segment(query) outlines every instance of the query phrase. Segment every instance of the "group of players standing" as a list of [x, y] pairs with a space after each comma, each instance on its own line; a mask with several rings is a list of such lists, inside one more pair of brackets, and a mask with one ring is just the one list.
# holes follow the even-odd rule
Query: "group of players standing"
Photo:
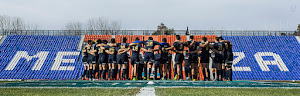
[[[131, 60], [132, 70], [130, 70], [132, 73], [132, 80], [150, 80], [151, 71], [154, 63], [154, 80], [157, 80], [157, 68], [159, 71], [161, 80], [171, 79], [171, 66], [172, 56], [170, 52], [171, 51], [175, 52], [174, 65], [174, 80], [183, 80], [183, 75], [182, 64], [184, 60], [185, 62], [184, 66], [185, 72], [186, 80], [192, 80], [194, 81], [200, 78], [199, 66], [202, 68], [202, 73], [205, 81], [213, 80], [216, 81], [223, 81], [232, 80], [232, 72], [231, 67], [233, 59], [232, 48], [232, 44], [227, 40], [223, 40], [222, 37], [216, 37], [214, 42], [208, 42], [207, 38], [203, 37], [201, 42], [194, 41], [194, 36], [190, 36], [190, 40], [186, 42], [182, 41], [180, 36], [176, 34], [176, 39], [172, 46], [168, 43], [166, 38], [163, 38], [161, 43], [154, 41], [152, 37], [150, 37], [145, 41], [141, 41], [137, 37], [133, 43], [127, 43], [127, 39], [128, 38], [124, 37], [122, 43], [116, 43], [114, 38], [111, 39], [109, 44], [107, 40], [98, 40], [95, 42], [89, 40], [87, 45], [83, 48], [82, 52], [83, 58], [82, 60], [84, 64], [85, 68], [83, 75], [81, 77], [82, 79], [93, 80], [130, 80], [129, 75], [129, 59]], [[212, 65], [211, 71], [209, 68], [209, 61]], [[98, 71], [97, 79], [95, 75], [96, 71]], [[159, 48], [155, 50], [155, 46], [159, 46]], [[184, 50], [184, 46], [188, 48], [188, 50]], [[131, 50], [131, 57], [128, 55]], [[212, 71], [213, 76], [210, 75]], [[117, 79], [117, 74], [119, 75]]]

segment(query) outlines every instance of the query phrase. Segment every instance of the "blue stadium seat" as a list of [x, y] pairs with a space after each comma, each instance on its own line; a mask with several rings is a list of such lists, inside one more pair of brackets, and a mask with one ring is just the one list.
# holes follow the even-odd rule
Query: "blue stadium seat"
[[[223, 36], [224, 40], [228, 40], [233, 44], [233, 48], [232, 48], [234, 52], [242, 52], [246, 55], [245, 56], [242, 60], [238, 61], [235, 62], [237, 62], [234, 66], [233, 76], [233, 80], [300, 80], [300, 55], [299, 51], [300, 49], [300, 45], [296, 38], [293, 36]], [[241, 67], [250, 67], [252, 71], [240, 70], [236, 71]], [[255, 56], [255, 54], [259, 54], [257, 53], [262, 52], [262, 58], [257, 58], [261, 56]], [[260, 61], [262, 65], [264, 65], [268, 66], [262, 68], [259, 64]], [[284, 69], [285, 65], [288, 70], [280, 70], [280, 67]], [[279, 55], [279, 57], [273, 56], [274, 54]], [[269, 69], [268, 71], [264, 70], [262, 69]], [[273, 54], [272, 57], [268, 55]], [[284, 62], [280, 62], [281, 59]], [[237, 57], [236, 55], [235, 58]], [[269, 64], [266, 63], [271, 63]]]
[[[76, 49], [80, 40], [80, 36], [61, 36], [31, 35], [8, 35], [0, 47], [0, 79], [77, 79], [82, 72], [83, 67], [81, 59], [81, 55], [68, 56], [64, 56], [63, 59], [75, 59], [75, 63], [63, 63], [59, 66], [75, 66], [75, 70], [50, 70], [54, 62], [58, 52], [81, 52]], [[13, 61], [14, 56], [15, 58], [16, 52], [24, 51], [28, 53], [29, 56], [33, 56], [40, 52], [49, 52], [42, 66], [39, 70], [33, 70], [35, 63], [41, 58], [32, 58], [29, 62], [26, 58], [22, 58], [17, 61]], [[11, 62], [18, 62], [15, 67], [11, 70], [5, 70]], [[27, 55], [23, 54], [21, 55], [27, 56]]]

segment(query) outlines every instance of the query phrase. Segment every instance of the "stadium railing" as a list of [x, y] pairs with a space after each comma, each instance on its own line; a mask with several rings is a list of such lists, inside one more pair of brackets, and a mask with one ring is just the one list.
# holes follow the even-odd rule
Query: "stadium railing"
[[[75, 36], [86, 35], [150, 35], [157, 31], [158, 30], [0, 30], [0, 35], [53, 35], [72, 36], [77, 35]], [[273, 36], [292, 35], [298, 32], [294, 31], [279, 31], [261, 30], [189, 30], [190, 34], [195, 35], [208, 35], [227, 36]], [[184, 35], [186, 34], [186, 30], [174, 30], [174, 33], [178, 35]]]

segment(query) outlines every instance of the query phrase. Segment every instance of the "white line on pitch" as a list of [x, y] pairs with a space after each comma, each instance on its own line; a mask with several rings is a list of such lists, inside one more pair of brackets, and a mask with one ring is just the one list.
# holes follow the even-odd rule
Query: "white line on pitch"
[[142, 88], [141, 88], [139, 92], [136, 96], [155, 96], [155, 91], [154, 87], [144, 87]]

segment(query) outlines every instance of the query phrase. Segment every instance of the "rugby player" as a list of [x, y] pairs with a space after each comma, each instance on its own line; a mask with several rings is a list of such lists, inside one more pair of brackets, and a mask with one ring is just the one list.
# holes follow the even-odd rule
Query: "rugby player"
[[158, 51], [154, 51], [154, 73], [153, 71], [154, 75], [154, 79], [152, 80], [157, 80], [157, 68], [159, 70], [160, 74], [160, 78], [164, 77], [161, 75], [163, 74], [162, 71], [162, 66], [160, 66], [161, 54], [160, 55]]
[[[116, 70], [117, 56], [117, 49], [118, 51], [117, 46], [115, 39], [116, 38], [111, 38], [111, 41], [108, 45], [108, 47], [106, 47], [105, 51], [108, 55], [109, 53], [108, 58], [109, 69], [108, 73], [109, 71], [108, 76], [109, 76], [108, 78], [109, 80], [114, 79], [116, 79], [116, 72], [115, 74]], [[110, 78], [111, 77], [113, 78]]]
[[210, 76], [209, 66], [209, 62], [210, 54], [209, 50], [210, 52], [211, 46], [209, 44], [209, 42], [208, 42], [206, 37], [202, 37], [201, 45], [202, 44], [206, 46], [202, 46], [202, 48], [200, 56], [200, 62], [202, 66], [202, 71], [204, 78], [205, 81], [208, 81], [210, 77], [209, 74]]
[[222, 77], [222, 63], [224, 58], [223, 55], [225, 48], [225, 44], [221, 43], [220, 41], [220, 37], [216, 37], [215, 40], [215, 42], [213, 46], [214, 49], [218, 51], [215, 51], [215, 56], [214, 60], [217, 71], [217, 80], [220, 81], [221, 81]]
[[[160, 66], [160, 75], [161, 77], [162, 75], [161, 80], [166, 80], [167, 78], [167, 72], [168, 66], [171, 66], [169, 59], [170, 59], [169, 54], [170, 54], [169, 50], [166, 50], [170, 47], [172, 47], [168, 44], [170, 43], [167, 43], [167, 39], [165, 38], [163, 38], [162, 41], [163, 42], [158, 44], [160, 45], [159, 47], [161, 56], [160, 61], [159, 68]], [[170, 68], [169, 70], [171, 70]], [[164, 74], [161, 74], [162, 73]]]
[[227, 80], [231, 81], [232, 79], [232, 68], [231, 70], [233, 59], [234, 55], [233, 57], [232, 47], [232, 43], [229, 43], [231, 42], [227, 40], [223, 40], [220, 42], [225, 42], [226, 47], [225, 48], [225, 52], [223, 53], [227, 53], [226, 56], [227, 54], [227, 58], [225, 58], [225, 68], [226, 66], [224, 81], [228, 81]]
[[127, 42], [127, 38], [125, 37], [124, 36], [123, 41], [122, 43], [118, 43], [117, 45], [119, 50], [118, 51], [118, 55], [117, 59], [119, 60], [117, 60], [119, 65], [118, 67], [119, 79], [120, 81], [121, 74], [120, 69], [121, 71], [121, 67], [123, 67], [123, 71], [121, 72], [123, 72], [122, 76], [123, 80], [127, 80], [128, 79], [127, 75], [128, 77], [128, 68], [127, 70], [129, 60], [128, 59], [128, 53], [127, 55], [128, 50], [125, 50], [129, 47], [129, 43], [125, 43]]
[[89, 66], [88, 75], [89, 73], [88, 77], [89, 81], [90, 79], [91, 81], [94, 76], [92, 70], [93, 72], [93, 65], [97, 64], [96, 63], [96, 55], [95, 54], [96, 50], [95, 52], [92, 40], [89, 40], [88, 43], [87, 51], [88, 55], [88, 60], [87, 58]]
[[[189, 53], [188, 55], [188, 58], [189, 64], [191, 68], [191, 74], [193, 77], [192, 81], [193, 80], [194, 82], [197, 78], [198, 68], [199, 70], [198, 65], [198, 56], [197, 52], [193, 53]], [[190, 52], [194, 51], [198, 49], [199, 43], [194, 40], [194, 36], [191, 35], [190, 37], [190, 41], [188, 41], [188, 46], [187, 44], [188, 50]]]
[[155, 41], [154, 41], [152, 37], [149, 37], [148, 40], [144, 41], [143, 42], [144, 48], [147, 50], [143, 50], [145, 54], [144, 59], [145, 68], [146, 67], [148, 67], [148, 71], [149, 75], [147, 74], [147, 70], [144, 70], [144, 75], [148, 75], [144, 77], [147, 77], [143, 79], [151, 80], [150, 79], [150, 75], [151, 75], [152, 68], [154, 61], [154, 55], [153, 51], [155, 51], [155, 49], [154, 49], [156, 45], [159, 45], [159, 43]]
[[140, 42], [138, 37], [137, 37], [134, 42], [130, 43], [130, 47], [128, 48], [128, 52], [130, 49], [132, 53], [131, 60], [131, 65], [133, 66], [132, 71], [133, 74], [131, 75], [133, 75], [132, 80], [137, 80], [137, 76], [138, 76], [137, 72], [139, 71], [138, 68], [139, 70], [140, 58], [139, 59], [140, 55], [139, 53], [141, 49], [144, 50], [146, 49], [142, 48], [141, 41]]
[[87, 61], [88, 57], [87, 48], [88, 48], [88, 44], [86, 45], [85, 45], [82, 51], [82, 56], [83, 56], [82, 60], [84, 64], [84, 72], [81, 77], [83, 81], [84, 79], [85, 81], [87, 74], [88, 69], [89, 71], [88, 59]]
[[[180, 41], [181, 39], [180, 35], [176, 35], [176, 39], [175, 42], [174, 42], [172, 47], [168, 48], [165, 49], [167, 50], [174, 49], [175, 54], [176, 53], [175, 57], [175, 61], [177, 68], [177, 74], [176, 74], [174, 79], [177, 80], [175, 79], [183, 80], [182, 71], [182, 65], [184, 57], [183, 53], [184, 49], [184, 47], [186, 44], [186, 42], [182, 42]], [[177, 77], [179, 76], [179, 78], [175, 78]]]
[[[96, 53], [95, 52], [96, 55], [97, 63], [96, 67], [98, 67], [98, 76], [97, 76], [100, 81], [101, 75], [100, 75], [102, 72], [102, 67], [99, 66], [101, 65], [99, 61], [100, 61], [99, 58], [99, 46], [100, 46], [102, 42], [103, 41], [99, 39], [96, 41], [97, 43], [95, 47]], [[95, 70], [95, 72], [96, 72], [96, 71]]]
[[101, 63], [101, 67], [99, 68], [102, 68], [103, 72], [102, 71], [102, 76], [101, 80], [106, 80], [107, 78], [106, 77], [106, 73], [109, 71], [107, 69], [108, 65], [107, 67], [108, 63], [107, 65], [108, 61], [107, 63], [108, 59], [108, 55], [105, 51], [105, 49], [108, 49], [105, 47], [108, 47], [107, 42], [108, 44], [107, 40], [103, 40], [101, 44], [102, 45], [97, 46], [99, 47], [98, 50], [99, 57], [98, 61], [100, 65]]

